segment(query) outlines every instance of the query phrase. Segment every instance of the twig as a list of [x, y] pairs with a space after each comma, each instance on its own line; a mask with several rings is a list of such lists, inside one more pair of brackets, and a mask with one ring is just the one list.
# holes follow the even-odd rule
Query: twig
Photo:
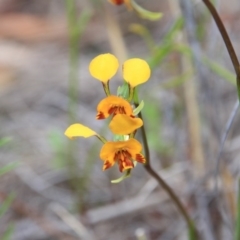
[[238, 180], [238, 190], [237, 205], [237, 217], [236, 221], [235, 234], [235, 240], [240, 240], [240, 177]]
[[72, 195], [69, 191], [55, 187], [50, 184], [42, 178], [37, 175], [27, 164], [22, 164], [18, 168], [14, 170], [16, 174], [21, 180], [24, 183], [32, 190], [40, 195], [46, 197], [44, 198], [50, 199], [65, 205], [72, 205], [74, 204], [74, 200]]
[[209, 10], [211, 14], [214, 19], [217, 26], [221, 34], [224, 41], [230, 57], [236, 74], [236, 80], [237, 84], [238, 94], [239, 100], [240, 98], [240, 67], [238, 59], [232, 44], [228, 34], [223, 24], [221, 19], [218, 14], [215, 8], [212, 3], [208, 0], [202, 0], [205, 4]]
[[190, 80], [184, 83], [184, 96], [186, 108], [188, 124], [189, 140], [189, 146], [190, 158], [193, 162], [197, 171], [195, 171], [195, 176], [200, 177], [204, 174], [205, 170], [205, 164], [204, 153], [202, 143], [201, 134], [200, 113], [198, 99], [198, 93], [196, 83], [197, 78], [195, 68], [198, 70], [198, 78], [202, 80], [204, 75], [202, 70], [200, 56], [200, 48], [198, 43], [195, 38], [195, 34], [196, 30], [195, 21], [192, 12], [191, 3], [187, 0], [180, 0], [180, 6], [183, 17], [184, 15], [185, 30], [181, 35], [179, 42], [182, 44], [187, 44], [191, 47], [193, 55], [193, 61], [184, 55], [180, 55], [182, 71], [185, 72], [190, 70], [192, 72]]
[[[159, 184], [167, 193], [178, 209], [184, 218], [188, 226], [189, 234], [189, 239], [194, 239], [197, 237], [197, 233], [193, 222], [179, 199], [168, 184], [157, 174], [157, 172], [152, 169], [150, 161], [150, 153], [148, 144], [147, 137], [144, 125], [141, 128], [141, 133], [143, 142], [144, 150], [146, 161], [144, 167], [146, 170]], [[135, 94], [136, 96], [134, 102], [136, 109], [139, 105], [137, 91]], [[141, 112], [137, 115], [143, 120], [142, 114]]]
[[95, 239], [93, 236], [80, 221], [68, 212], [64, 207], [57, 203], [52, 203], [50, 206], [50, 207], [65, 223], [77, 234], [80, 239], [87, 240], [91, 240]]
[[212, 222], [210, 216], [211, 213], [208, 210], [208, 203], [205, 195], [202, 195], [202, 190], [199, 195], [200, 196], [196, 196], [196, 199], [198, 207], [199, 214], [201, 219], [204, 230], [203, 233], [204, 239], [209, 240], [214, 240], [217, 238], [214, 236]]
[[[66, 234], [57, 229], [55, 227], [48, 219], [41, 216], [38, 211], [31, 208], [28, 205], [21, 201], [17, 199], [12, 203], [11, 208], [17, 213], [30, 218], [39, 225], [42, 229], [46, 233], [50, 236], [54, 238], [61, 239]], [[0, 195], [0, 199], [4, 199], [3, 200], [6, 198], [6, 194], [5, 194], [1, 192]]]
[[[155, 185], [156, 181], [151, 178], [142, 188], [135, 197], [104, 206], [93, 209], [88, 210], [86, 214], [88, 220], [90, 224], [95, 224], [101, 221], [105, 221], [135, 212], [144, 208], [153, 206], [159, 204], [167, 199], [165, 195], [161, 195], [152, 193], [155, 188], [159, 184]], [[178, 188], [175, 185], [175, 183], [179, 183], [179, 179], [177, 175], [183, 175], [187, 169], [186, 165], [182, 166], [178, 164], [174, 164], [177, 165], [166, 172], [166, 170], [162, 170], [159, 172], [163, 177], [165, 181], [170, 180], [174, 190]], [[121, 209], [121, 211], [118, 210]]]

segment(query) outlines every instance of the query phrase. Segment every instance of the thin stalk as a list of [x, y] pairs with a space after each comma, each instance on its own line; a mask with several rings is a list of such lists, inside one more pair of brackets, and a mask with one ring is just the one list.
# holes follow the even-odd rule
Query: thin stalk
[[238, 95], [238, 96], [240, 100], [240, 67], [239, 62], [237, 56], [230, 39], [228, 34], [223, 24], [221, 19], [218, 14], [213, 4], [208, 0], [202, 0], [205, 4], [209, 10], [211, 14], [214, 19], [217, 26], [221, 34], [224, 41], [230, 57], [236, 74], [236, 79]]
[[[79, 34], [77, 26], [77, 14], [75, 0], [65, 0], [66, 12], [68, 24], [69, 36], [69, 67], [68, 90], [68, 96], [69, 100], [68, 105], [68, 119], [70, 125], [76, 122], [77, 114], [77, 109], [78, 87], [78, 76], [79, 54]], [[69, 141], [67, 147], [67, 154], [68, 170], [71, 177], [72, 178], [71, 183], [72, 188], [77, 191], [78, 187], [78, 182], [76, 179], [78, 172], [77, 163], [74, 154], [77, 150], [77, 143], [74, 141]], [[81, 205], [79, 201], [78, 205]]]
[[237, 208], [237, 216], [236, 225], [235, 236], [235, 240], [240, 240], [240, 178], [238, 181], [238, 193]]
[[[197, 234], [194, 223], [188, 214], [186, 210], [180, 200], [171, 188], [156, 172], [152, 167], [150, 161], [150, 153], [147, 138], [146, 131], [144, 125], [141, 128], [141, 132], [143, 143], [146, 162], [144, 166], [146, 170], [159, 184], [168, 194], [169, 196], [176, 206], [181, 214], [184, 218], [188, 226], [189, 234], [189, 240], [193, 240], [197, 238]], [[135, 89], [134, 99], [134, 103], [135, 107], [138, 107], [139, 105], [137, 90]], [[143, 120], [143, 117], [141, 112], [137, 115]]]
[[77, 20], [78, 22], [77, 15], [75, 1], [76, 0], [65, 0], [66, 4], [67, 16], [69, 32], [69, 59], [70, 63], [69, 64], [70, 68], [69, 77], [69, 88], [68, 92], [69, 100], [68, 110], [69, 118], [69, 124], [75, 123], [76, 119], [77, 106], [78, 88], [78, 76], [79, 54], [79, 35], [80, 35], [79, 31], [80, 31], [77, 27]]

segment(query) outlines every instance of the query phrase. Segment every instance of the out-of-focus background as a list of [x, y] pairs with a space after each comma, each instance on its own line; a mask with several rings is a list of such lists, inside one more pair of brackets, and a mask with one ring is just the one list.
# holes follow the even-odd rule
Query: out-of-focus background
[[[102, 162], [98, 156], [101, 145], [95, 138], [76, 140], [72, 146], [63, 134], [69, 123], [69, 99], [75, 99], [69, 90], [72, 85], [69, 72], [72, 67], [69, 53], [73, 46], [69, 40], [69, 25], [70, 13], [67, 17], [66, 0], [0, 0], [0, 165], [2, 169], [0, 179], [0, 238], [18, 240], [61, 240], [84, 239], [108, 240], [159, 239], [164, 240], [187, 239], [186, 224], [167, 195], [147, 173], [140, 163], [135, 167], [131, 177], [118, 184], [111, 184], [111, 180], [120, 177], [117, 166], [102, 173]], [[200, 239], [213, 240], [229, 240], [233, 238], [236, 214], [237, 184], [240, 167], [239, 157], [240, 151], [239, 125], [240, 117], [238, 112], [232, 125], [221, 155], [216, 195], [216, 168], [222, 137], [237, 100], [234, 71], [222, 39], [208, 11], [202, 1], [180, 0], [159, 1], [151, 0], [136, 1], [148, 10], [162, 12], [164, 17], [156, 22], [142, 19], [134, 12], [128, 11], [124, 5], [115, 6], [104, 0], [76, 0], [76, 11], [81, 21], [81, 34], [77, 43], [77, 98], [77, 106], [73, 107], [77, 121], [90, 127], [108, 137], [107, 125], [103, 122], [95, 120], [96, 106], [104, 96], [101, 84], [90, 76], [88, 66], [92, 58], [101, 53], [110, 52], [116, 55], [121, 62], [131, 57], [141, 57], [148, 61], [152, 69], [151, 80], [139, 88], [140, 99], [144, 99], [145, 107], [143, 111], [144, 121], [150, 146], [152, 165], [168, 183], [180, 198], [195, 221], [199, 231]], [[240, 0], [215, 1], [215, 5], [226, 27], [238, 55], [240, 57]], [[110, 83], [113, 93], [122, 82], [121, 71]]]

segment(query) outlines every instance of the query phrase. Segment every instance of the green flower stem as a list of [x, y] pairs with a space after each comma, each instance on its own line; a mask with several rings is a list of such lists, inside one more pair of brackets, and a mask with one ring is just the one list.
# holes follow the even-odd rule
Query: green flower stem
[[232, 44], [228, 34], [223, 24], [221, 19], [218, 14], [213, 4], [208, 0], [202, 0], [205, 4], [209, 10], [221, 34], [224, 41], [230, 57], [234, 68], [235, 69], [237, 86], [238, 95], [239, 101], [240, 99], [240, 67], [238, 59]]
[[[144, 166], [146, 170], [159, 184], [168, 194], [184, 218], [188, 226], [189, 234], [189, 240], [193, 240], [197, 239], [197, 234], [194, 223], [188, 214], [186, 210], [180, 200], [171, 188], [156, 172], [152, 167], [150, 161], [150, 153], [147, 139], [146, 132], [144, 125], [141, 128], [141, 132], [143, 143], [145, 156], [146, 160], [146, 164]], [[139, 103], [137, 90], [135, 88], [134, 99], [134, 103], [135, 107], [138, 107]], [[142, 114], [141, 112], [137, 115], [143, 120]]]
[[134, 89], [135, 88], [131, 87], [128, 83], [129, 91], [128, 101], [131, 102], [134, 96]]
[[235, 236], [235, 240], [240, 240], [240, 178], [238, 181], [238, 192], [237, 207], [237, 216], [236, 225]]
[[103, 144], [107, 143], [107, 141], [103, 136], [97, 135], [96, 136]]
[[102, 83], [104, 91], [106, 95], [106, 96], [110, 96], [111, 95], [109, 87], [109, 81], [106, 83]]
[[[79, 43], [81, 35], [90, 17], [90, 13], [84, 10], [78, 18], [78, 15], [76, 5], [76, 0], [65, 0], [66, 13], [68, 26], [69, 36], [69, 70], [68, 89], [68, 93], [69, 101], [68, 106], [69, 124], [74, 124], [77, 120], [78, 105], [77, 102], [79, 94], [79, 84], [78, 86], [79, 80], [78, 72], [79, 60]], [[66, 160], [68, 164], [68, 168], [69, 174], [72, 178], [71, 182], [72, 186], [78, 195], [78, 201], [77, 205], [80, 210], [81, 208], [81, 198], [82, 200], [81, 192], [79, 192], [79, 185], [81, 182], [78, 177], [79, 171], [77, 165], [77, 161], [75, 158], [74, 154], [77, 150], [77, 143], [73, 141], [69, 141], [67, 148], [67, 158]]]
[[69, 33], [69, 59], [70, 63], [69, 64], [70, 68], [69, 79], [69, 94], [68, 92], [69, 98], [69, 120], [70, 124], [74, 123], [76, 120], [77, 107], [78, 87], [78, 75], [79, 53], [79, 44], [80, 30], [77, 25], [77, 21], [78, 23], [76, 8], [75, 4], [75, 0], [67, 0], [65, 1], [66, 7], [66, 11], [68, 23]]

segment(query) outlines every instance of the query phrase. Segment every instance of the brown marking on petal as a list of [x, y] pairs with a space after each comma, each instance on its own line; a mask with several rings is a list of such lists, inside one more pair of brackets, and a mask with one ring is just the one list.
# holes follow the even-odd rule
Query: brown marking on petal
[[122, 106], [117, 106], [115, 105], [111, 107], [108, 111], [108, 112], [111, 116], [112, 113], [113, 115], [120, 114], [126, 114], [125, 108]]
[[97, 121], [98, 120], [105, 119], [106, 118], [104, 114], [102, 113], [104, 112], [98, 112], [96, 116]]
[[123, 172], [124, 168], [122, 162], [117, 163], [119, 164], [119, 171], [122, 172]]
[[119, 150], [119, 151], [115, 153], [114, 160], [119, 164], [119, 168], [120, 172], [123, 172], [125, 170], [130, 169], [134, 167], [134, 163], [133, 165], [131, 154], [128, 151], [124, 150]]
[[133, 168], [134, 166], [132, 160], [131, 160], [127, 158], [125, 158], [123, 162], [123, 164], [125, 169], [129, 168]]
[[146, 161], [145, 157], [141, 154], [136, 154], [135, 159], [137, 162], [142, 163], [146, 163]]
[[108, 112], [110, 115], [115, 113], [117, 107], [115, 106], [113, 106], [109, 108]]
[[105, 161], [103, 167], [103, 171], [111, 167], [112, 165], [109, 161]]
[[124, 0], [110, 0], [113, 4], [120, 5], [124, 3]]

